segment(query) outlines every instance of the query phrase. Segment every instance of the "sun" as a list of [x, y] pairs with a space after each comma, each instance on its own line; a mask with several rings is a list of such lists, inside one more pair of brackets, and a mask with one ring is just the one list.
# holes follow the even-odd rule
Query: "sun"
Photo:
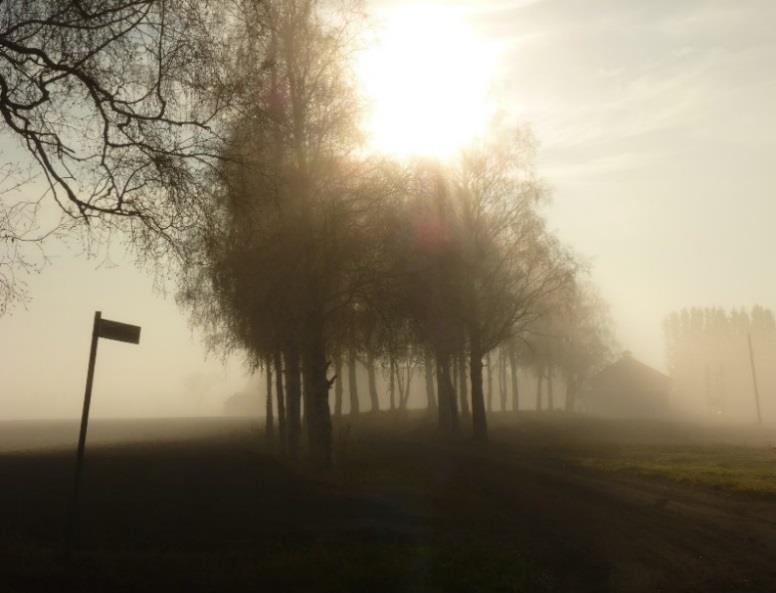
[[495, 52], [482, 40], [478, 38], [462, 16], [439, 5], [419, 6], [396, 7], [384, 15], [370, 48], [363, 53], [358, 64], [359, 77], [370, 107], [364, 126], [370, 151], [400, 157], [427, 157], [446, 159], [458, 152], [484, 131], [494, 111], [490, 96], [496, 61]]

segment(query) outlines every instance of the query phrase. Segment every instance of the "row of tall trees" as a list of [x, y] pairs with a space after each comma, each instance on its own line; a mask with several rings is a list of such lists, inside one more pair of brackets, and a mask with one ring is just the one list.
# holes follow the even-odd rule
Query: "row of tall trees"
[[[760, 415], [772, 404], [768, 396], [776, 386], [776, 377], [773, 372], [773, 362], [776, 358], [776, 318], [771, 310], [760, 306], [755, 306], [750, 309], [692, 308], [672, 313], [665, 321], [664, 326], [667, 343], [668, 361], [678, 402], [688, 412], [739, 418], [753, 418], [756, 414], [758, 405], [763, 406]], [[755, 389], [764, 396], [759, 404], [755, 400]]]
[[[483, 359], [502, 344], [529, 344], [540, 364], [566, 372], [572, 387], [590, 365], [580, 347], [571, 354], [587, 337], [581, 324], [579, 340], [556, 331], [562, 320], [576, 319], [584, 305], [576, 260], [546, 227], [539, 208], [545, 193], [534, 173], [532, 138], [523, 130], [496, 125], [490, 135], [449, 163], [424, 162], [402, 163], [367, 157], [359, 150], [361, 106], [348, 63], [359, 15], [352, 4], [302, 0], [278, 2], [238, 2], [241, 44], [230, 75], [238, 92], [222, 163], [205, 192], [209, 205], [207, 220], [192, 233], [186, 250], [197, 254], [197, 263], [184, 270], [180, 297], [221, 348], [246, 351], [252, 364], [274, 370], [281, 447], [293, 458], [301, 455], [303, 420], [307, 455], [323, 467], [332, 463], [330, 392], [334, 389], [335, 412], [341, 410], [343, 369], [348, 366], [351, 414], [360, 412], [354, 365], [358, 359], [366, 366], [371, 409], [379, 408], [376, 375], [380, 366], [388, 370], [390, 406], [405, 408], [414, 371], [422, 360], [433, 409], [442, 432], [459, 434], [462, 414], [470, 418], [475, 439], [487, 439], [486, 403], [483, 388]], [[557, 343], [558, 348], [537, 347], [538, 338], [526, 342], [529, 333]]]
[[[246, 352], [252, 365], [274, 369], [279, 439], [292, 458], [301, 455], [303, 418], [308, 456], [324, 467], [332, 462], [330, 390], [339, 391], [343, 369], [359, 359], [367, 366], [369, 402], [378, 407], [376, 376], [381, 368], [388, 369], [390, 398], [396, 408], [406, 407], [415, 368], [423, 366], [426, 384], [437, 384], [431, 403], [442, 430], [453, 435], [461, 430], [461, 415], [470, 416], [476, 439], [488, 437], [482, 361], [504, 344], [509, 357], [524, 357], [520, 349], [528, 343], [538, 366], [567, 372], [571, 386], [591, 364], [578, 352], [565, 356], [556, 324], [580, 301], [577, 262], [546, 227], [539, 208], [546, 192], [533, 173], [533, 144], [527, 131], [501, 125], [454, 161], [401, 163], [364, 155], [360, 130], [363, 111], [351, 66], [364, 18], [361, 3], [354, 0], [233, 0], [227, 3], [180, 0], [37, 0], [23, 3], [0, 3], [0, 110], [5, 132], [22, 144], [41, 173], [52, 205], [93, 233], [121, 228], [144, 257], [166, 264], [171, 254], [180, 265], [180, 300], [207, 331], [213, 347]], [[22, 236], [36, 240], [37, 209], [15, 210], [3, 204], [0, 237], [12, 258], [0, 260], [0, 302], [17, 294], [11, 270], [24, 260], [13, 249]], [[351, 393], [351, 413], [358, 410], [358, 397]]]
[[[208, 195], [213, 207], [204, 226], [192, 235], [192, 249], [200, 251], [203, 265], [191, 267], [184, 276], [183, 301], [192, 305], [198, 319], [208, 324], [226, 347], [238, 346], [249, 352], [256, 362], [282, 369], [286, 421], [282, 429], [290, 456], [300, 455], [301, 419], [304, 410], [309, 455], [320, 465], [331, 464], [331, 443], [329, 355], [340, 334], [347, 332], [362, 312], [355, 305], [356, 294], [363, 294], [381, 264], [379, 248], [368, 248], [380, 234], [381, 199], [391, 194], [390, 172], [353, 157], [357, 144], [357, 100], [344, 57], [351, 47], [350, 6], [329, 4], [324, 12], [320, 2], [244, 2], [240, 3], [237, 57], [232, 67], [239, 91], [222, 165]], [[338, 16], [329, 12], [337, 7], [344, 12]]]
[[[578, 392], [588, 378], [612, 359], [614, 343], [605, 309], [597, 309], [562, 325], [556, 321], [555, 335], [543, 334], [544, 318], [530, 325], [522, 335], [510, 337], [484, 356], [482, 373], [486, 413], [528, 410], [575, 410]], [[382, 411], [405, 412], [409, 406], [435, 412], [437, 403], [437, 387], [433, 359], [413, 346], [397, 355], [391, 351], [378, 356], [349, 347], [347, 357], [333, 353], [332, 372], [338, 377], [333, 387], [332, 414], [337, 417]], [[462, 417], [469, 418], [471, 407], [469, 396], [470, 376], [467, 358], [460, 353], [453, 358], [451, 369], [452, 380]], [[275, 413], [273, 367], [265, 366], [262, 370], [263, 378], [268, 382], [260, 392], [266, 399], [268, 432], [272, 438]], [[239, 396], [247, 403], [246, 411], [255, 412], [255, 392]]]

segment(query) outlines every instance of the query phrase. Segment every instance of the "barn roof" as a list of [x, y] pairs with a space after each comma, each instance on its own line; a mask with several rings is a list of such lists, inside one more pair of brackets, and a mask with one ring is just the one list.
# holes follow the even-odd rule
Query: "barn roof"
[[621, 359], [601, 371], [590, 380], [590, 387], [594, 389], [606, 389], [627, 387], [644, 390], [664, 390], [668, 388], [670, 381], [668, 376], [655, 369], [638, 361], [626, 352]]

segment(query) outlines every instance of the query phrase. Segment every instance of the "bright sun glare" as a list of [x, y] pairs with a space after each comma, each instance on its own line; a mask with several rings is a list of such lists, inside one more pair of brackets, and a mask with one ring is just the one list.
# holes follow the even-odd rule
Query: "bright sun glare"
[[359, 68], [364, 90], [371, 104], [371, 111], [366, 126], [371, 151], [403, 157], [417, 156], [443, 158], [451, 156], [478, 136], [485, 128], [493, 112], [489, 94], [495, 66], [495, 55], [464, 20], [440, 6], [414, 7], [395, 9], [388, 14], [381, 24], [376, 42], [362, 57]]

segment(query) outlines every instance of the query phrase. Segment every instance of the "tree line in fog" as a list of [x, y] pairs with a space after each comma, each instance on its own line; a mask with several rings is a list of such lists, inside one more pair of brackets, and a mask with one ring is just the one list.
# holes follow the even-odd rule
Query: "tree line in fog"
[[770, 397], [776, 387], [773, 363], [776, 358], [776, 318], [770, 309], [755, 305], [752, 309], [692, 308], [673, 313], [666, 318], [664, 326], [667, 343], [668, 362], [677, 406], [687, 412], [729, 418], [750, 420], [759, 418], [755, 390], [762, 395], [760, 415], [772, 413]]
[[[611, 338], [604, 308], [576, 258], [547, 227], [541, 210], [548, 192], [536, 175], [532, 134], [505, 120], [495, 120], [487, 134], [450, 162], [402, 161], [367, 155], [360, 126], [365, 109], [352, 69], [365, 24], [360, 3], [347, 0], [237, 0], [228, 3], [184, 0], [105, 1], [101, 2], [32, 2], [0, 4], [0, 113], [4, 120], [3, 134], [25, 149], [48, 190], [41, 201], [0, 202], [0, 309], [25, 296], [18, 272], [39, 270], [45, 261], [44, 240], [52, 235], [85, 237], [89, 249], [119, 230], [142, 261], [179, 282], [179, 300], [216, 350], [245, 352], [249, 365], [272, 375], [278, 448], [294, 459], [304, 454], [324, 467], [332, 462], [332, 412], [361, 413], [354, 379], [345, 398], [343, 378], [353, 376], [356, 361], [366, 366], [370, 407], [379, 408], [374, 376], [378, 368], [388, 369], [388, 407], [406, 408], [413, 369], [422, 367], [429, 388], [427, 404], [445, 435], [461, 434], [466, 422], [477, 440], [487, 439], [487, 410], [494, 396], [486, 376], [496, 368], [502, 380], [501, 407], [519, 407], [518, 367], [532, 369], [551, 407], [556, 376], [562, 378], [571, 410], [578, 387], [609, 355]], [[8, 192], [25, 173], [21, 168], [0, 172]], [[63, 215], [46, 228], [44, 211]]]
[[[334, 414], [341, 414], [346, 400], [351, 417], [362, 412], [358, 389], [366, 389], [371, 411], [381, 408], [375, 377], [381, 368], [387, 377], [387, 408], [405, 409], [416, 369], [423, 369], [428, 406], [444, 434], [460, 434], [465, 421], [477, 441], [487, 439], [487, 410], [494, 393], [484, 391], [483, 373], [502, 372], [500, 398], [518, 402], [517, 366], [532, 366], [552, 399], [552, 377], [563, 375], [572, 409], [575, 390], [609, 353], [610, 337], [604, 308], [585, 278], [579, 262], [546, 226], [540, 209], [547, 192], [535, 173], [533, 140], [525, 129], [495, 123], [487, 136], [449, 162], [401, 162], [362, 154], [358, 129], [361, 107], [346, 57], [352, 48], [348, 17], [334, 25], [314, 10], [300, 14], [295, 4], [265, 3], [241, 20], [246, 54], [263, 56], [263, 60], [238, 60], [234, 65], [240, 89], [222, 163], [203, 193], [209, 215], [186, 246], [200, 264], [184, 270], [180, 300], [209, 333], [214, 347], [247, 352], [250, 364], [264, 369], [276, 402], [268, 401], [269, 431], [276, 417], [279, 449], [295, 459], [303, 450], [321, 465], [332, 463], [332, 391]], [[358, 386], [356, 364], [366, 367], [367, 385]], [[493, 356], [508, 363], [482, 366]]]

